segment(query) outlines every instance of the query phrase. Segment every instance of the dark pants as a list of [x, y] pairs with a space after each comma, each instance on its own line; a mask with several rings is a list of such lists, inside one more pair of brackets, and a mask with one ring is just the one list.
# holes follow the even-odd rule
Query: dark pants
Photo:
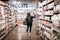
[[[31, 33], [32, 27], [32, 23], [29, 24], [28, 22], [27, 29], [26, 31], [28, 32], [28, 29], [30, 33]], [[29, 30], [29, 29], [30, 29], [31, 30]]]

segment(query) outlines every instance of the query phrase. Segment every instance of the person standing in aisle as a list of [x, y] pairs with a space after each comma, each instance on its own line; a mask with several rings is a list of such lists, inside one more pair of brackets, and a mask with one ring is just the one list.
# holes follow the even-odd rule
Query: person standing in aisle
[[[33, 18], [35, 18], [35, 14], [33, 12], [34, 16], [31, 16], [30, 13], [27, 13], [26, 22], [27, 20], [27, 27], [26, 31], [28, 34], [28, 29], [30, 33], [31, 33], [32, 27]], [[30, 29], [31, 30], [29, 30], [29, 29]]]

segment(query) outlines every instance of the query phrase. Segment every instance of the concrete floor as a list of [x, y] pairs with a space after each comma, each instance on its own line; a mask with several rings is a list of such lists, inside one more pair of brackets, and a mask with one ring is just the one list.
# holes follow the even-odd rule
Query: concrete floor
[[[40, 37], [33, 33], [33, 29], [31, 34], [29, 33], [29, 34], [26, 34], [26, 26], [20, 26], [20, 27], [16, 27], [9, 35], [6, 36], [3, 40], [41, 40]], [[30, 35], [29, 34], [30, 34]]]

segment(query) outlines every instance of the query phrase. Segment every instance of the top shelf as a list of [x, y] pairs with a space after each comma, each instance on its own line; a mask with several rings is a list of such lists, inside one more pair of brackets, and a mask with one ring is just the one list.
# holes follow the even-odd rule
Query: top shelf
[[[54, 2], [54, 0], [50, 2], [38, 8], [46, 7], [45, 6], [50, 4]], [[33, 11], [34, 11], [38, 9], [34, 9]], [[49, 10], [50, 10], [50, 9], [49, 8]]]
[[[54, 0], [44, 5], [43, 6], [44, 8], [47, 4], [48, 5], [54, 2]], [[42, 8], [42, 5], [41, 7], [38, 8]]]

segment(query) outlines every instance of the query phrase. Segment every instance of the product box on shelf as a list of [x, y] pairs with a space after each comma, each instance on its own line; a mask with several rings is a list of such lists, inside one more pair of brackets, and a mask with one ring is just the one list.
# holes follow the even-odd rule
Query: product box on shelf
[[43, 7], [38, 9], [40, 10], [38, 11], [42, 12], [43, 11]]
[[9, 27], [9, 25], [7, 21], [5, 24], [6, 29], [5, 29], [8, 34], [9, 29], [8, 31]]
[[44, 5], [48, 3], [48, 1], [46, 0], [44, 1], [43, 1], [42, 5]]
[[5, 21], [8, 22], [9, 20], [8, 16], [6, 19], [5, 17]]
[[42, 15], [38, 18], [40, 19], [44, 19], [44, 15]]
[[44, 20], [45, 19], [46, 20], [50, 20], [50, 17], [45, 16]]
[[[44, 31], [44, 35], [49, 39], [51, 39], [51, 36], [48, 32]], [[48, 38], [48, 36], [49, 36], [49, 37]]]
[[52, 10], [47, 10], [49, 11], [45, 11], [44, 15], [53, 15], [54, 13], [54, 11]]
[[52, 1], [55, 1], [53, 0], [48, 0], [48, 3]]
[[60, 11], [60, 5], [56, 5], [56, 11]]
[[54, 11], [55, 14], [57, 12], [56, 7], [55, 5], [53, 9]]
[[58, 17], [60, 23], [60, 14], [58, 14]]
[[60, 2], [60, 0], [54, 0], [55, 4], [56, 3]]
[[2, 19], [2, 15], [0, 13], [0, 21]]
[[52, 20], [54, 27], [59, 27], [60, 25], [58, 15], [53, 15], [55, 16], [52, 16], [51, 20]]
[[52, 29], [51, 29], [47, 27], [45, 28], [47, 32], [48, 31], [50, 33], [52, 33]]
[[47, 10], [48, 9], [48, 5], [44, 7], [44, 10]]
[[37, 12], [38, 15], [42, 15], [42, 12]]
[[48, 5], [48, 9], [50, 9], [54, 7], [54, 2]]
[[40, 2], [39, 1], [38, 7], [42, 7], [42, 3]]

